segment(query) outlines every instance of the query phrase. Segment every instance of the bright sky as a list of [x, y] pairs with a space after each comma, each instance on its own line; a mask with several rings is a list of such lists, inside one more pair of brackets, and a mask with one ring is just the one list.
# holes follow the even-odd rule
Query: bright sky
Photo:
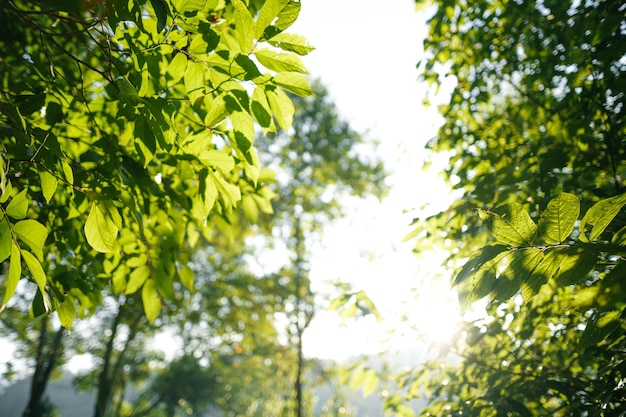
[[380, 204], [376, 201], [356, 204], [346, 220], [327, 230], [324, 242], [325, 250], [318, 252], [312, 261], [312, 279], [317, 282], [340, 280], [352, 282], [356, 288], [365, 290], [388, 320], [378, 325], [372, 320], [364, 320], [359, 324], [341, 325], [334, 314], [322, 314], [305, 333], [306, 355], [339, 359], [362, 353], [372, 353], [382, 349], [403, 349], [416, 342], [416, 332], [411, 332], [402, 339], [395, 338], [387, 345], [379, 343], [385, 331], [397, 325], [397, 315], [408, 311], [410, 324], [433, 341], [447, 338], [456, 319], [456, 298], [449, 289], [448, 277], [436, 279], [437, 260], [427, 264], [411, 253], [413, 242], [402, 243], [402, 239], [410, 230], [411, 213], [404, 212], [428, 204], [439, 206], [448, 198], [447, 187], [437, 180], [435, 173], [427, 174], [422, 171], [422, 162], [426, 156], [424, 145], [435, 133], [440, 119], [434, 107], [427, 109], [421, 104], [427, 87], [419, 82], [416, 65], [422, 54], [422, 42], [426, 34], [425, 14], [416, 12], [414, 0], [304, 0], [300, 17], [288, 32], [305, 36], [317, 50], [303, 58], [313, 77], [319, 77], [328, 88], [341, 113], [357, 131], [366, 132], [381, 142], [380, 151], [393, 174], [390, 178], [392, 193]]

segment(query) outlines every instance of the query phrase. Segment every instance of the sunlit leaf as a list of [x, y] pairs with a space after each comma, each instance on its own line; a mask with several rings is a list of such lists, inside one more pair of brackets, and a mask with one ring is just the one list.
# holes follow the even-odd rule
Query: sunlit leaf
[[133, 270], [128, 277], [128, 281], [125, 288], [124, 293], [128, 295], [133, 294], [141, 288], [150, 276], [151, 272], [149, 266], [143, 265]]
[[57, 188], [58, 181], [56, 177], [49, 172], [45, 170], [39, 172], [39, 174], [41, 183], [42, 193], [46, 202], [49, 203], [55, 192]]
[[167, 67], [166, 72], [172, 79], [168, 82], [169, 85], [173, 85], [179, 82], [185, 74], [187, 66], [187, 57], [186, 53], [178, 52], [170, 62]]
[[306, 78], [300, 74], [292, 72], [282, 73], [276, 74], [273, 78], [274, 82], [281, 87], [291, 92], [300, 96], [308, 96], [314, 94]]
[[6, 280], [6, 285], [4, 297], [2, 304], [3, 308], [14, 294], [21, 276], [21, 259], [20, 248], [14, 241], [11, 245], [11, 252], [8, 272]]
[[[39, 261], [34, 255], [27, 251], [22, 250], [21, 253], [22, 257], [25, 262], [32, 277], [42, 293], [45, 293], [45, 288], [47, 281], [45, 273]], [[48, 312], [51, 308], [47, 305], [46, 309]]]
[[[599, 201], [590, 208], [583, 217], [580, 226], [580, 240], [584, 242], [595, 241], [604, 231], [608, 225], [612, 222], [615, 217], [621, 210], [626, 203], [626, 193], [620, 195], [605, 199]], [[589, 237], [587, 237], [586, 225], [593, 225]]]
[[283, 50], [293, 52], [299, 55], [306, 55], [316, 49], [308, 43], [308, 41], [303, 36], [284, 33], [279, 33], [271, 38], [269, 41], [270, 44]]
[[147, 319], [151, 323], [158, 317], [161, 307], [161, 300], [157, 292], [154, 281], [152, 279], [148, 279], [144, 284], [142, 288], [142, 293], [141, 293], [144, 311]]
[[274, 51], [267, 49], [257, 49], [254, 53], [259, 62], [267, 68], [274, 71], [281, 72], [296, 72], [305, 74], [309, 74], [302, 61], [298, 56], [291, 53], [283, 53]]
[[99, 252], [111, 252], [115, 249], [117, 245], [116, 241], [118, 232], [118, 228], [110, 212], [106, 207], [93, 201], [84, 228], [85, 234], [88, 242], [92, 248]]
[[235, 17], [235, 36], [243, 54], [249, 54], [252, 50], [254, 45], [255, 23], [254, 19], [245, 5], [241, 0], [233, 0], [233, 4], [235, 8], [234, 19]]
[[594, 315], [591, 320], [587, 325], [579, 341], [579, 348], [581, 349], [598, 344], [607, 338], [610, 334], [623, 327], [623, 319], [621, 318], [622, 312], [618, 310], [599, 310]]
[[74, 320], [76, 316], [76, 308], [73, 296], [67, 295], [65, 299], [61, 304], [57, 306], [57, 314], [62, 326], [68, 329], [71, 329]]
[[255, 30], [255, 35], [256, 39], [261, 39], [266, 28], [271, 25], [280, 13], [286, 7], [290, 0], [266, 0], [258, 14]]
[[537, 229], [537, 227], [530, 217], [527, 210], [520, 203], [512, 203], [501, 207], [493, 211], [492, 234], [494, 238], [503, 243], [515, 247], [523, 247], [531, 245], [534, 239]]
[[10, 201], [5, 210], [6, 214], [15, 219], [25, 219], [26, 215], [29, 205], [29, 200], [27, 197], [27, 189], [24, 189], [14, 197]]
[[549, 202], [547, 208], [541, 215], [538, 225], [538, 229], [545, 242], [549, 244], [557, 244], [566, 240], [572, 232], [576, 222], [580, 213], [580, 203], [578, 199], [574, 194], [562, 193], [560, 195]]
[[184, 286], [191, 291], [195, 291], [194, 280], [194, 275], [192, 269], [188, 265], [184, 264], [179, 264], [178, 274], [179, 278]]
[[44, 225], [35, 220], [29, 219], [18, 221], [13, 227], [13, 231], [17, 237], [29, 246], [32, 251], [37, 257], [38, 259], [43, 261], [44, 257], [43, 252], [43, 248], [48, 235], [48, 231]]

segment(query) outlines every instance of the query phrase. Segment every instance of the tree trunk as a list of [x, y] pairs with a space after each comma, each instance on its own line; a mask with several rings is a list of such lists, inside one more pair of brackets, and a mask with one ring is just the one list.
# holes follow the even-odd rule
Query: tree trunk
[[58, 357], [62, 354], [62, 342], [65, 329], [61, 326], [57, 331], [52, 342], [51, 350], [46, 350], [46, 346], [49, 322], [49, 316], [44, 316], [42, 320], [36, 359], [35, 371], [32, 378], [31, 384], [30, 397], [26, 407], [23, 413], [23, 417], [40, 417], [44, 411], [42, 408], [42, 401], [50, 376], [56, 365]]

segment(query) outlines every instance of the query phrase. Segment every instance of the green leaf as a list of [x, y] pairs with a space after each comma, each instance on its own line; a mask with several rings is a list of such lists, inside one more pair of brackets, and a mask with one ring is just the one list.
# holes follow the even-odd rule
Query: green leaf
[[88, 242], [92, 248], [99, 252], [107, 253], [113, 251], [117, 245], [116, 239], [117, 239], [118, 228], [109, 210], [103, 205], [93, 202], [84, 228], [85, 234]]
[[259, 210], [254, 198], [248, 194], [242, 196], [242, 207], [246, 216], [252, 223], [258, 222]]
[[555, 278], [560, 286], [565, 286], [579, 283], [584, 280], [593, 269], [598, 262], [598, 254], [596, 249], [588, 245], [581, 247], [571, 247], [564, 250], [562, 261], [556, 274]]
[[43, 261], [44, 258], [43, 253], [43, 247], [48, 235], [48, 231], [44, 225], [35, 220], [29, 219], [19, 221], [13, 227], [13, 231], [17, 237], [27, 244], [39, 260]]
[[46, 202], [49, 203], [57, 188], [58, 181], [56, 177], [47, 171], [39, 171], [40, 178], [42, 191], [43, 196]]
[[578, 348], [583, 349], [600, 343], [606, 339], [610, 334], [622, 327], [623, 323], [620, 310], [600, 310], [595, 313], [583, 332], [580, 339]]
[[299, 55], [306, 55], [316, 49], [308, 43], [308, 41], [303, 36], [291, 34], [283, 33], [279, 33], [271, 38], [268, 42], [273, 46], [277, 47], [283, 50], [293, 52]]
[[[36, 283], [43, 295], [45, 292], [45, 288], [47, 280], [45, 273], [39, 261], [34, 255], [27, 251], [21, 250], [21, 254], [28, 268], [33, 279]], [[46, 306], [46, 311], [50, 311], [50, 305]]]
[[181, 282], [185, 287], [191, 291], [195, 291], [194, 280], [194, 275], [192, 269], [188, 265], [184, 264], [180, 264], [178, 271], [178, 275]]
[[186, 92], [190, 97], [191, 102], [194, 102], [197, 98], [203, 94], [204, 87], [206, 82], [205, 77], [204, 64], [199, 62], [192, 61], [188, 61], [187, 66], [185, 70], [184, 77], [184, 83]]
[[291, 126], [293, 120], [293, 116], [295, 111], [293, 103], [287, 95], [282, 90], [267, 86], [266, 85], [265, 92], [273, 114], [279, 127], [286, 131], [288, 131]]
[[549, 202], [547, 208], [541, 215], [538, 225], [538, 229], [545, 242], [549, 244], [558, 244], [566, 240], [571, 234], [580, 213], [580, 203], [578, 199], [575, 195], [567, 193], [561, 193], [560, 195]]
[[272, 24], [273, 22], [288, 4], [290, 0], [266, 0], [262, 7], [260, 11], [257, 19], [255, 31], [255, 35], [256, 39], [261, 39], [266, 28]]
[[4, 262], [10, 255], [11, 251], [11, 245], [13, 241], [11, 233], [9, 228], [9, 224], [7, 222], [5, 218], [0, 221], [0, 262]]
[[300, 96], [309, 96], [313, 94], [313, 92], [308, 82], [305, 77], [300, 74], [292, 72], [285, 73], [281, 73], [277, 74], [272, 78], [275, 84], [291, 92]]
[[374, 369], [369, 369], [365, 371], [362, 380], [362, 385], [363, 397], [367, 397], [375, 391], [379, 383], [379, 379]]
[[177, 11], [181, 13], [187, 12], [191, 12], [201, 10], [206, 6], [206, 0], [171, 0], [172, 4]]
[[533, 271], [531, 276], [522, 283], [522, 297], [525, 302], [529, 302], [533, 296], [537, 294], [543, 285], [544, 285], [555, 275], [563, 260], [561, 247], [544, 252], [544, 257], [541, 257], [539, 265]]
[[76, 309], [74, 299], [71, 295], [66, 295], [65, 299], [57, 308], [57, 314], [61, 323], [61, 325], [67, 329], [70, 329], [76, 316]]
[[255, 22], [252, 16], [244, 3], [240, 0], [233, 0], [232, 3], [235, 8], [234, 16], [235, 24], [235, 37], [239, 44], [242, 53], [249, 54], [252, 50], [254, 46]]
[[167, 22], [167, 18], [170, 13], [168, 4], [163, 0], [149, 0], [155, 12], [157, 19], [157, 32], [161, 32], [165, 27]]
[[125, 289], [124, 293], [127, 295], [133, 294], [141, 288], [150, 276], [151, 272], [149, 266], [143, 265], [133, 270], [129, 275], [128, 282]]
[[[580, 225], [580, 240], [584, 242], [594, 241], [600, 236], [626, 203], [626, 193], [621, 195], [616, 196], [599, 201], [590, 208], [584, 216]], [[586, 227], [588, 224], [593, 226], [588, 239], [586, 233]]]
[[518, 250], [513, 252], [511, 261], [501, 274], [496, 279], [492, 287], [492, 291], [497, 299], [503, 301], [507, 300], [517, 293], [521, 289], [522, 285], [530, 279], [537, 267], [543, 259], [543, 252], [537, 248], [526, 248], [528, 249]]
[[232, 155], [223, 150], [210, 149], [206, 149], [198, 155], [198, 159], [207, 167], [216, 168], [225, 174], [231, 173], [235, 166], [235, 161]]
[[283, 31], [293, 24], [296, 21], [301, 9], [301, 2], [292, 0], [284, 7], [277, 17], [276, 21], [272, 25], [267, 27], [264, 32], [264, 36], [266, 39], [270, 39], [274, 36]]
[[492, 290], [496, 277], [498, 265], [502, 259], [512, 252], [504, 245], [484, 246], [479, 253], [468, 261], [457, 275], [453, 281], [453, 285], [458, 287], [457, 288], [461, 309], [465, 311], [470, 308], [472, 304], [488, 295]]
[[225, 205], [226, 209], [234, 208], [241, 199], [241, 193], [240, 188], [228, 182], [217, 172], [213, 172], [210, 176], [214, 179], [214, 183], [221, 198]]
[[20, 249], [18, 245], [14, 242], [12, 242], [11, 247], [11, 252], [9, 266], [9, 270], [7, 275], [6, 286], [4, 297], [2, 304], [2, 309], [14, 294], [21, 276], [21, 260]]
[[14, 197], [12, 199], [8, 205], [5, 210], [7, 215], [15, 219], [25, 219], [26, 215], [29, 205], [29, 201], [27, 197], [27, 189], [24, 189]]
[[160, 311], [161, 305], [161, 300], [156, 289], [155, 284], [153, 279], [148, 279], [144, 284], [142, 288], [142, 293], [141, 293], [144, 310], [147, 319], [151, 324], [158, 316]]
[[168, 85], [173, 85], [178, 83], [182, 78], [185, 74], [187, 66], [188, 59], [186, 53], [178, 52], [170, 62], [167, 67], [166, 72], [171, 78], [168, 83]]
[[515, 247], [521, 247], [530, 246], [534, 239], [536, 233], [537, 227], [530, 217], [525, 208], [520, 203], [512, 203], [501, 207], [491, 212], [493, 217], [492, 230], [492, 234], [494, 238], [503, 243]]
[[274, 51], [267, 49], [260, 49], [255, 51], [255, 56], [262, 65], [271, 70], [278, 72], [296, 72], [305, 74], [309, 74], [301, 59], [292, 53], [283, 53]]
[[269, 105], [267, 97], [262, 87], [258, 86], [254, 90], [252, 97], [251, 106], [251, 111], [253, 116], [257, 122], [261, 127], [266, 128], [272, 129], [273, 125], [272, 121], [270, 105]]

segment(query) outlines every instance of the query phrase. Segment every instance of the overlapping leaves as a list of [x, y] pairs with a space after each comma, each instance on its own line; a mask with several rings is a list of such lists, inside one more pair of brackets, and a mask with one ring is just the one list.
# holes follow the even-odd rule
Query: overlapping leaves
[[239, 0], [230, 3], [189, 0], [154, 0], [129, 3], [115, 0], [102, 9], [92, 5], [56, 5], [44, 10], [25, 1], [15, 1], [4, 17], [23, 22], [15, 45], [8, 49], [0, 73], [6, 81], [0, 102], [3, 148], [1, 152], [2, 220], [0, 224], [0, 256], [9, 262], [3, 305], [8, 302], [26, 271], [39, 288], [32, 309], [37, 312], [64, 311], [63, 324], [71, 323], [77, 299], [96, 303], [100, 285], [76, 287], [71, 280], [55, 276], [55, 263], [71, 263], [76, 271], [91, 271], [93, 279], [111, 279], [114, 291], [130, 293], [141, 291], [145, 312], [151, 321], [158, 315], [163, 298], [174, 298], [172, 280], [180, 278], [188, 286], [193, 286], [192, 277], [181, 266], [202, 237], [209, 238], [216, 230], [229, 235], [228, 228], [239, 228], [233, 210], [246, 200], [246, 212], [271, 212], [271, 193], [261, 181], [261, 170], [254, 146], [255, 124], [267, 131], [290, 128], [294, 108], [286, 92], [310, 95], [306, 69], [299, 57], [313, 50], [304, 38], [283, 32], [296, 20], [300, 10], [299, 1], [267, 0], [258, 11]]
[[[615, 283], [613, 277], [624, 268], [625, 247], [620, 239], [621, 231], [603, 240], [599, 238], [626, 204], [626, 194], [601, 200], [592, 206], [580, 220], [579, 233], [574, 234], [580, 211], [580, 202], [573, 194], [563, 193], [552, 200], [541, 214], [538, 227], [521, 204], [512, 204], [484, 213], [491, 222], [492, 235], [498, 244], [486, 246], [468, 261], [454, 279], [454, 284], [458, 286], [462, 306], [466, 309], [474, 302], [489, 295], [500, 301], [505, 301], [520, 292], [525, 302], [529, 302], [549, 281], [555, 286], [581, 285], [596, 294], [593, 304], [579, 299], [574, 305], [600, 308], [597, 319], [592, 320], [584, 337], [584, 344], [599, 342], [608, 329], [616, 330], [621, 317], [615, 311], [621, 312], [624, 307], [623, 301], [613, 296]], [[587, 224], [593, 226], [588, 237], [585, 233]], [[607, 327], [607, 319], [611, 317], [611, 326]], [[602, 275], [589, 276], [594, 271]], [[602, 326], [602, 331], [595, 325]]]

